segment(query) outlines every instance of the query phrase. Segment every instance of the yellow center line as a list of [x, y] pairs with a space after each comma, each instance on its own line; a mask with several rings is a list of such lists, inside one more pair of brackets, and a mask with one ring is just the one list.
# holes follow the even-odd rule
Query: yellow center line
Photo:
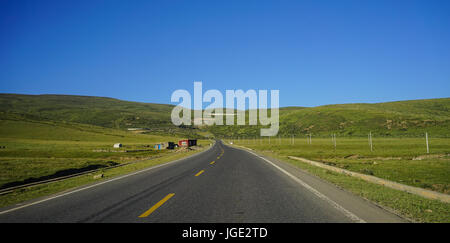
[[213, 161], [210, 163], [211, 165], [215, 163], [215, 161]]
[[143, 218], [148, 216], [163, 204], [168, 200], [176, 194], [173, 193], [171, 193], [169, 194], [160, 201], [153, 206], [147, 211], [140, 215], [139, 218]]
[[204, 171], [205, 170], [202, 170], [198, 172], [195, 176], [197, 176], [201, 175]]

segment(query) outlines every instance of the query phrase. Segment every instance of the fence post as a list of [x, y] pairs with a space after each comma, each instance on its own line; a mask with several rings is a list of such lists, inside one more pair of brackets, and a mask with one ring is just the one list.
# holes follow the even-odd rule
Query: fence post
[[336, 139], [336, 135], [334, 133], [334, 146], [336, 151], [336, 142], [337, 144]]

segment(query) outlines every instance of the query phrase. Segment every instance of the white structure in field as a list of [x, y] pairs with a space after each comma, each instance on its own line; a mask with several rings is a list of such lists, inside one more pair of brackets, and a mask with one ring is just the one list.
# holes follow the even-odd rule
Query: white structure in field
[[122, 146], [122, 144], [121, 143], [117, 143], [112, 146], [115, 148], [121, 148]]

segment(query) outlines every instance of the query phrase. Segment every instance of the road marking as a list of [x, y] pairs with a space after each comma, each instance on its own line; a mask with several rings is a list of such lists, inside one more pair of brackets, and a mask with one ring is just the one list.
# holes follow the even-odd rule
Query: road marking
[[197, 176], [201, 175], [204, 171], [205, 170], [202, 170], [198, 172], [195, 176]]
[[306, 183], [288, 172], [272, 162], [267, 159], [256, 154], [250, 151], [246, 151], [262, 159], [271, 165], [278, 169], [292, 179], [320, 198], [324, 200], [330, 204], [336, 209], [352, 220], [359, 223], [366, 223], [365, 221], [346, 209], [341, 206], [335, 202]]
[[171, 193], [169, 194], [153, 206], [147, 211], [140, 215], [139, 218], [143, 218], [148, 216], [157, 209], [168, 200], [176, 194], [173, 193]]
[[211, 165], [215, 163], [215, 161], [213, 161], [210, 163]]

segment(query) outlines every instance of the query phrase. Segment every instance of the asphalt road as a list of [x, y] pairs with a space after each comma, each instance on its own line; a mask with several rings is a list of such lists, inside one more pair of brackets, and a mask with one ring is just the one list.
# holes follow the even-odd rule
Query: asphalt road
[[218, 141], [211, 149], [188, 158], [112, 180], [79, 188], [67, 193], [42, 198], [0, 210], [0, 222], [158, 222], [207, 223], [212, 222], [249, 223], [290, 222], [402, 222], [402, 219], [366, 201], [285, 163], [264, 158], [247, 151], [227, 146]]

